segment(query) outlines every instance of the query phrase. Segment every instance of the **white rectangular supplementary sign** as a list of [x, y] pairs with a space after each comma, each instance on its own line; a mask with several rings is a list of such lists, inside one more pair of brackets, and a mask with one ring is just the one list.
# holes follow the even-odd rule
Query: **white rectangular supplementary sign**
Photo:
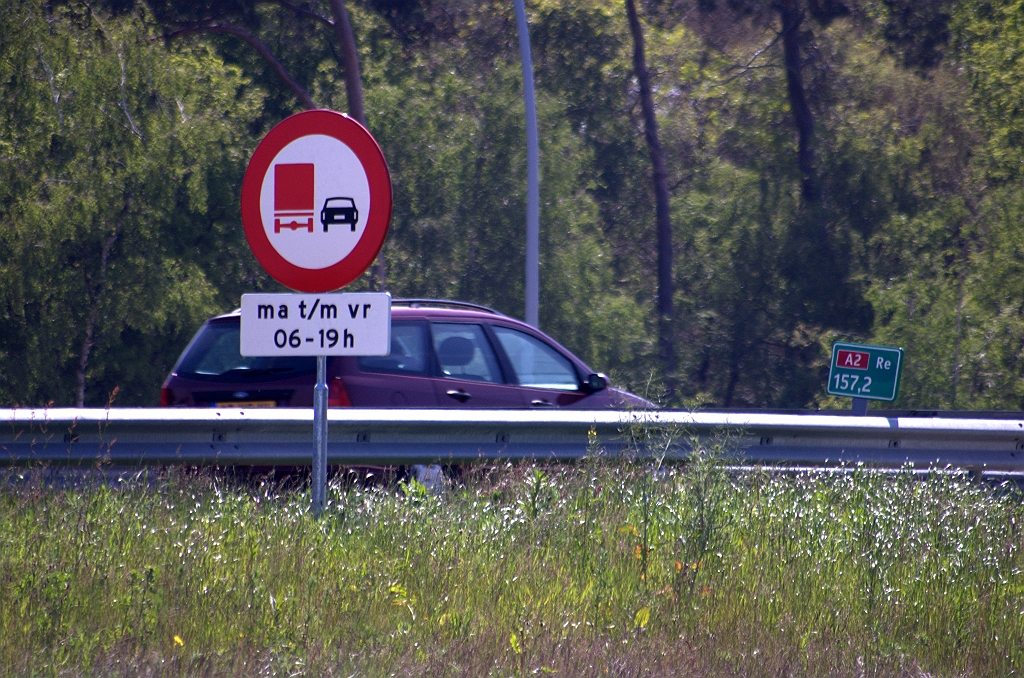
[[274, 356], [381, 356], [390, 354], [391, 316], [391, 293], [297, 294], [246, 294], [242, 296], [240, 349], [243, 356], [261, 357]]

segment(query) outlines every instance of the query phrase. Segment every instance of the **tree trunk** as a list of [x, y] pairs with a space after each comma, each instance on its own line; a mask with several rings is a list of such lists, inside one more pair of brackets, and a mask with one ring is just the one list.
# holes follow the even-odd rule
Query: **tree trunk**
[[[334, 27], [341, 47], [340, 54], [346, 85], [349, 115], [368, 129], [364, 108], [364, 102], [361, 84], [361, 70], [354, 35], [347, 12], [344, 0], [329, 0], [334, 20]], [[371, 269], [370, 286], [372, 290], [386, 290], [386, 267], [383, 247]]]
[[664, 156], [659, 138], [649, 75], [646, 62], [643, 31], [638, 17], [635, 0], [626, 0], [626, 9], [634, 44], [633, 60], [640, 91], [641, 105], [644, 119], [645, 135], [651, 156], [656, 204], [657, 244], [658, 313], [659, 353], [665, 371], [666, 397], [670, 400], [675, 396], [675, 373], [676, 369], [672, 328], [673, 303], [672, 258], [672, 230], [669, 203], [669, 194]]
[[955, 410], [957, 407], [957, 391], [960, 374], [960, 358], [962, 327], [962, 318], [964, 302], [963, 288], [964, 276], [963, 269], [958, 276], [957, 299], [956, 313], [955, 320], [955, 338], [953, 356], [952, 389], [951, 388], [950, 409]]
[[104, 239], [101, 248], [100, 266], [95, 283], [89, 287], [89, 315], [86, 322], [85, 333], [83, 340], [76, 377], [75, 407], [84, 407], [86, 379], [86, 373], [91, 352], [94, 345], [95, 328], [98, 320], [99, 310], [102, 300], [109, 257], [111, 251], [121, 234], [123, 226], [132, 202], [132, 195], [130, 192], [125, 198], [125, 204], [117, 220], [113, 233]]
[[346, 84], [346, 92], [348, 101], [349, 115], [365, 127], [367, 126], [364, 110], [364, 103], [361, 85], [361, 71], [354, 36], [347, 12], [344, 0], [330, 0], [330, 5], [334, 19], [334, 27], [340, 46], [340, 56]]
[[796, 0], [782, 0], [778, 6], [781, 20], [788, 93], [790, 104], [798, 134], [798, 164], [802, 177], [802, 196], [805, 203], [814, 203], [817, 199], [814, 165], [813, 137], [814, 129], [813, 115], [807, 101], [802, 77], [800, 50], [801, 46], [800, 27], [803, 17]]

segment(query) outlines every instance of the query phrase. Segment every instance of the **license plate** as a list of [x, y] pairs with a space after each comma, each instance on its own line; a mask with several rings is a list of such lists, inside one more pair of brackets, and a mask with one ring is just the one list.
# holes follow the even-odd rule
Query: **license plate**
[[265, 408], [276, 407], [277, 405], [276, 401], [270, 400], [264, 400], [262, 401], [243, 401], [221, 402], [216, 402], [216, 407], [221, 408]]

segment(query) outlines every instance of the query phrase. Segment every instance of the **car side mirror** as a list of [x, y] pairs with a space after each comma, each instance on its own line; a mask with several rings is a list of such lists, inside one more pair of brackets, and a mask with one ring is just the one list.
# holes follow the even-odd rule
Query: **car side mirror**
[[608, 384], [608, 379], [603, 373], [592, 373], [585, 379], [584, 388], [588, 393], [593, 393], [607, 388]]

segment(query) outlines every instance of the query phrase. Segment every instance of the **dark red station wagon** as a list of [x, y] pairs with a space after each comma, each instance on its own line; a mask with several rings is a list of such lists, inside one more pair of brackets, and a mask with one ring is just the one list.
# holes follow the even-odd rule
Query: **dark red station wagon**
[[[592, 409], [652, 407], [646, 400], [609, 386], [605, 375], [597, 373], [548, 336], [526, 324], [482, 306], [452, 301], [417, 299], [395, 299], [392, 304], [391, 354], [383, 357], [328, 357], [329, 406], [334, 407], [419, 408], [556, 408]], [[312, 407], [315, 378], [315, 357], [242, 357], [239, 350], [240, 315], [236, 312], [209, 319], [196, 334], [163, 384], [160, 405], [194, 407]]]

